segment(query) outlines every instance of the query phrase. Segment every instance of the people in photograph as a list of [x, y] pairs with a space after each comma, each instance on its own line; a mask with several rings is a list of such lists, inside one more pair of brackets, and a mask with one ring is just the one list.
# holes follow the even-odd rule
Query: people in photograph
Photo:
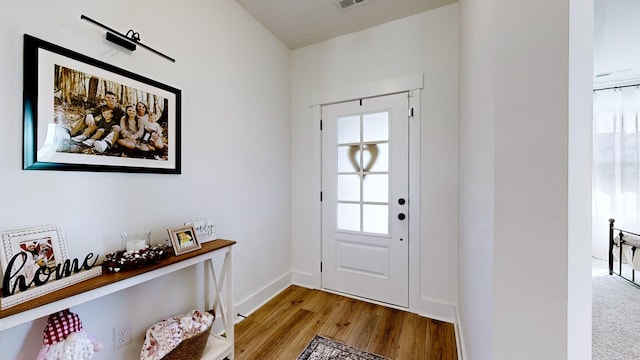
[[176, 235], [178, 235], [179, 243], [180, 247], [186, 247], [194, 245], [192, 236], [187, 232], [181, 232]]
[[53, 261], [53, 249], [51, 245], [47, 243], [41, 243], [39, 247], [38, 256], [39, 261], [37, 261], [40, 266], [47, 266], [51, 267], [51, 266], [55, 267], [55, 261]]
[[162, 135], [163, 133], [163, 129], [161, 125], [157, 121], [157, 116], [153, 113], [148, 113], [148, 120], [145, 125], [145, 131], [143, 136], [143, 140], [146, 141], [149, 147], [152, 151], [164, 149], [165, 146]]
[[129, 150], [134, 150], [149, 151], [149, 146], [142, 141], [142, 137], [144, 133], [144, 122], [138, 118], [136, 108], [132, 105], [126, 106], [126, 115], [122, 117], [120, 124], [120, 136], [117, 142], [118, 145]]
[[115, 120], [113, 114], [113, 110], [107, 107], [103, 107], [101, 111], [101, 115], [95, 118], [97, 122], [95, 122], [97, 129], [95, 133], [88, 139], [84, 140], [82, 143], [90, 147], [94, 146], [95, 142], [102, 139], [107, 134], [114, 132], [119, 132], [120, 128], [119, 126], [119, 122]]
[[145, 123], [148, 121], [149, 112], [148, 111], [147, 106], [146, 104], [142, 102], [138, 102], [136, 105], [136, 113], [138, 118]]
[[107, 91], [105, 94], [105, 104], [99, 106], [91, 111], [87, 112], [83, 119], [79, 119], [73, 123], [69, 128], [71, 139], [76, 142], [82, 142], [92, 137], [92, 136], [98, 129], [95, 120], [96, 117], [101, 116], [102, 110], [105, 108], [111, 109], [113, 118], [117, 119], [121, 118], [124, 114], [123, 110], [118, 106], [115, 93], [111, 91]]
[[21, 245], [21, 250], [28, 255], [25, 258], [24, 264], [21, 271], [28, 279], [32, 279], [35, 275], [37, 270], [41, 267], [47, 265], [47, 251], [42, 251], [42, 245], [37, 241], [31, 241], [25, 245]]
[[31, 241], [29, 242], [20, 246], [22, 250], [29, 254], [32, 259], [36, 259], [37, 258], [39, 254], [38, 241]]
[[119, 139], [121, 129], [119, 125], [115, 124], [111, 127], [111, 132], [101, 140], [97, 140], [93, 141], [94, 151], [95, 152], [100, 154], [113, 147], [113, 146]]

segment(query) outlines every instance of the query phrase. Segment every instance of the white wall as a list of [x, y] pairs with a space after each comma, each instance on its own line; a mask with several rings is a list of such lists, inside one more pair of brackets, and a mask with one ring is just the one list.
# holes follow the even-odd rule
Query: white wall
[[[551, 0], [539, 2], [502, 0], [489, 1], [461, 0], [461, 30], [461, 123], [461, 140], [474, 142], [461, 150], [460, 294], [459, 305], [467, 359], [590, 359], [590, 312], [589, 244], [590, 214], [583, 209], [589, 206], [590, 144], [590, 99], [588, 95], [591, 61], [589, 3]], [[493, 209], [473, 189], [479, 185], [480, 189], [488, 192]], [[466, 221], [482, 212], [489, 211], [486, 220]], [[493, 131], [477, 131], [484, 126], [492, 127]]]
[[495, 144], [494, 134], [496, 110], [495, 80], [498, 70], [495, 63], [495, 41], [494, 37], [496, 26], [492, 15], [495, 10], [492, 2], [460, 1], [460, 171], [459, 190], [460, 202], [459, 237], [458, 320], [465, 359], [493, 359], [493, 340], [494, 314], [493, 304], [494, 300], [494, 248]]
[[593, 0], [587, 1], [570, 1], [569, 12], [569, 94], [568, 98], [569, 110], [569, 175], [568, 179], [569, 189], [568, 243], [567, 328], [567, 359], [591, 359], [592, 319], [592, 280], [591, 273], [592, 269], [591, 246], [585, 239], [592, 238], [591, 216], [592, 166], [592, 124], [593, 112], [592, 99], [593, 43], [594, 11]]
[[418, 304], [412, 305], [412, 310], [434, 317], [455, 321], [453, 307], [456, 301], [457, 264], [457, 142], [458, 6], [454, 4], [306, 47], [293, 51], [292, 74], [292, 259], [294, 281], [312, 286], [319, 286], [319, 184], [319, 145], [317, 138], [320, 125], [312, 121], [312, 98], [322, 93], [332, 92], [414, 74], [424, 74], [424, 88], [421, 99], [422, 114], [421, 127], [421, 218], [420, 255]]
[[[567, 242], [568, 190], [567, 186], [568, 148], [568, 16], [567, 1], [548, 1], [535, 3], [520, 1], [512, 2], [498, 1], [495, 14], [497, 19], [495, 56], [497, 73], [494, 91], [496, 95], [495, 144], [494, 280], [494, 359], [560, 359], [566, 357], [567, 335]], [[544, 28], [540, 26], [542, 19], [546, 19]]]
[[[219, 237], [238, 241], [234, 255], [235, 299], [240, 304], [280, 279], [288, 281], [290, 268], [290, 51], [232, 0], [218, 0], [106, 2], [26, 0], [6, 6], [0, 14], [0, 106], [3, 110], [0, 138], [0, 205], [0, 232], [50, 224], [63, 224], [72, 257], [82, 257], [89, 252], [104, 254], [118, 247], [117, 232], [136, 227], [153, 229], [152, 240], [157, 243], [166, 239], [166, 228], [179, 226], [185, 221], [211, 217], [216, 222]], [[22, 145], [22, 40], [25, 33], [182, 89], [182, 175], [171, 175], [37, 171], [21, 171]], [[199, 276], [191, 269], [73, 308], [82, 317], [86, 329], [105, 342], [106, 348], [95, 359], [130, 359], [138, 356], [145, 328], [162, 318], [201, 305]], [[1, 333], [1, 359], [33, 359], [41, 344], [44, 318]], [[130, 53], [104, 40], [105, 31], [79, 18], [82, 13], [123, 32], [132, 29], [140, 33], [142, 42], [175, 58], [175, 64], [142, 49]], [[132, 321], [134, 342], [124, 350], [112, 352], [112, 328], [125, 321]], [[112, 189], [108, 194], [94, 189]]]

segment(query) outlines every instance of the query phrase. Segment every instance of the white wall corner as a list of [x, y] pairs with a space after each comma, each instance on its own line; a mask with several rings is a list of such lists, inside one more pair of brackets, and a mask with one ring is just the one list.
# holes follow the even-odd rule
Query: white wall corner
[[292, 275], [292, 284], [308, 288], [317, 289], [321, 288], [320, 278], [312, 273], [307, 273], [293, 270]]
[[430, 299], [420, 298], [418, 304], [411, 306], [412, 310], [422, 316], [433, 319], [437, 320], [451, 323], [456, 324], [458, 319], [456, 305], [442, 302]]
[[455, 310], [456, 314], [456, 323], [454, 323], [455, 334], [456, 338], [456, 343], [458, 358], [458, 360], [463, 360], [467, 358], [466, 353], [463, 332], [463, 328], [461, 325], [461, 320], [459, 312], [456, 306]]
[[[235, 304], [235, 312], [244, 316], [248, 316], [284, 290], [293, 283], [291, 281], [292, 275], [290, 271], [261, 289]], [[242, 319], [236, 319], [237, 321]]]

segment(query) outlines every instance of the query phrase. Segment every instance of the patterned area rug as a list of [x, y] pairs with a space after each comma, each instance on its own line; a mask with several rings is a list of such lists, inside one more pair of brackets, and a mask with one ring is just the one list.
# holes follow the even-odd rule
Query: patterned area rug
[[318, 335], [317, 334], [302, 353], [298, 356], [297, 360], [379, 360], [389, 360], [387, 358], [364, 351], [335, 341]]

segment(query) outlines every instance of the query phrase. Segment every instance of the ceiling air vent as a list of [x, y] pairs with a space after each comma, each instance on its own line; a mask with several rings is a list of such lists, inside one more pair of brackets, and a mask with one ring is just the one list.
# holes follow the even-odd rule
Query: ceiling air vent
[[370, 1], [368, 0], [334, 0], [338, 7], [342, 10], [344, 10], [353, 6], [364, 3]]

